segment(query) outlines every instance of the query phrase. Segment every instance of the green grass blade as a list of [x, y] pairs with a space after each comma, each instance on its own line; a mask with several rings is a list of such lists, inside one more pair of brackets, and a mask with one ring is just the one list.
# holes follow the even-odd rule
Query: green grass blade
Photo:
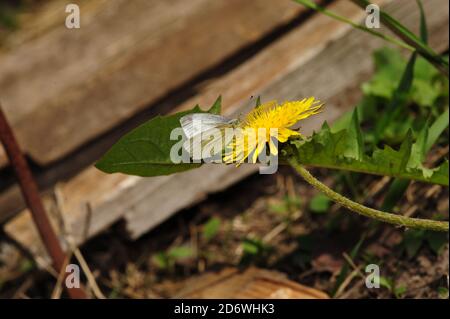
[[384, 131], [392, 120], [394, 120], [401, 112], [404, 108], [406, 101], [407, 96], [412, 86], [414, 75], [414, 67], [416, 60], [416, 52], [414, 52], [410, 58], [406, 66], [404, 71], [400, 82], [391, 100], [381, 118], [377, 123], [375, 130], [375, 137], [374, 144], [378, 143]]
[[[331, 292], [331, 296], [335, 296], [335, 295], [345, 279], [350, 269], [349, 264], [345, 263], [341, 269], [341, 270], [336, 280], [336, 282]], [[356, 258], [363, 243], [365, 239], [365, 234], [364, 234], [353, 248], [350, 253], [349, 255], [351, 259], [355, 259]]]
[[428, 44], [428, 32], [427, 27], [426, 18], [422, 2], [421, 0], [417, 0], [417, 2], [420, 12], [420, 37], [422, 41], [426, 44]]
[[364, 26], [358, 24], [327, 9], [317, 4], [310, 0], [293, 0], [296, 2], [310, 9], [312, 9], [322, 13], [334, 19], [339, 21], [350, 25], [355, 28], [380, 38], [388, 42], [392, 43], [408, 50], [413, 51], [414, 47], [411, 46], [404, 42], [389, 36], [373, 30]]
[[[420, 54], [434, 65], [437, 69], [448, 77], [448, 62], [439, 55], [411, 31], [399, 22], [384, 11], [380, 11], [380, 16], [381, 22], [385, 25], [395, 34], [408, 45], [414, 47], [417, 51]], [[364, 9], [372, 3], [367, 0], [350, 0]]]
[[381, 207], [381, 210], [386, 211], [392, 211], [392, 210], [400, 199], [402, 198], [405, 192], [409, 185], [410, 181], [405, 179], [394, 179], [394, 180], [390, 185]]
[[445, 130], [449, 125], [449, 109], [447, 108], [435, 121], [430, 127], [429, 129], [428, 136], [425, 149], [427, 153], [431, 148], [437, 141], [439, 137]]

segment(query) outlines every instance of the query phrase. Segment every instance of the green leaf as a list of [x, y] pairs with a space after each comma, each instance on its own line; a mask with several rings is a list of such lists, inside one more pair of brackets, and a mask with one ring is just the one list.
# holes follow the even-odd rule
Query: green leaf
[[448, 242], [448, 234], [446, 233], [430, 232], [426, 232], [425, 237], [426, 240], [431, 250], [437, 255], [439, 255], [443, 250], [445, 246]]
[[203, 226], [202, 233], [202, 237], [206, 240], [208, 241], [216, 236], [220, 228], [221, 222], [220, 218], [215, 217], [211, 217]]
[[410, 157], [408, 163], [408, 167], [421, 168], [426, 154], [426, 144], [428, 140], [428, 130], [429, 126], [428, 119], [425, 124], [424, 124], [417, 137], [416, 141], [413, 145], [412, 144]]
[[[325, 122], [319, 133], [314, 133], [309, 139], [305, 140], [296, 139], [289, 142], [290, 147], [286, 146], [287, 150], [281, 154], [288, 154], [295, 157], [300, 164], [372, 174], [389, 176], [438, 184], [448, 186], [448, 161], [446, 161], [438, 167], [433, 169], [424, 168], [421, 164], [418, 164], [416, 154], [411, 160], [412, 145], [411, 134], [409, 134], [402, 144], [399, 150], [395, 150], [387, 145], [383, 149], [375, 148], [371, 155], [363, 154], [361, 159], [354, 159], [355, 150], [348, 150], [344, 149], [344, 145], [355, 145], [355, 141], [347, 141], [355, 138], [351, 128], [332, 133]], [[415, 151], [420, 147], [416, 142]], [[344, 154], [352, 154], [349, 156]]]
[[379, 116], [379, 113], [376, 108], [378, 102], [378, 98], [370, 95], [364, 95], [361, 100], [357, 105], [354, 110], [346, 112], [335, 121], [332, 123], [331, 130], [334, 133], [347, 128], [352, 120], [354, 111], [357, 111], [357, 116], [360, 124], [366, 120], [371, 121]]
[[440, 96], [443, 96], [448, 93], [448, 80], [444, 77], [427, 61], [422, 58], [418, 58], [415, 65], [413, 85], [411, 91], [411, 101], [423, 107], [435, 107], [437, 101]]
[[429, 129], [428, 134], [427, 143], [426, 141], [425, 151], [428, 152], [431, 148], [437, 141], [439, 137], [445, 130], [448, 127], [449, 123], [449, 110], [447, 107], [446, 109], [435, 121], [431, 126]]
[[330, 206], [330, 200], [327, 196], [322, 194], [317, 194], [319, 195], [314, 196], [311, 201], [309, 205], [309, 208], [312, 212], [317, 213], [326, 213], [328, 210]]
[[416, 60], [416, 53], [414, 52], [411, 56], [402, 73], [401, 79], [398, 85], [393, 93], [391, 100], [386, 108], [382, 114], [380, 120], [376, 122], [375, 133], [375, 145], [380, 141], [381, 135], [386, 129], [390, 123], [398, 117], [402, 112], [404, 110], [408, 95], [409, 92], [412, 86], [414, 75], [414, 68]]
[[301, 206], [301, 201], [300, 197], [294, 195], [292, 196], [285, 196], [284, 200], [288, 207], [288, 208], [294, 209], [299, 209]]
[[[301, 4], [310, 9], [313, 9], [341, 22], [346, 23], [357, 29], [364, 31], [374, 36], [378, 37], [412, 51], [416, 50], [421, 55], [428, 60], [442, 73], [448, 77], [448, 62], [439, 55], [434, 52], [425, 42], [420, 39], [412, 32], [392, 17], [383, 11], [380, 11], [380, 16], [382, 23], [386, 25], [392, 32], [398, 36], [401, 40], [394, 38], [353, 22], [351, 20], [341, 16], [317, 4], [310, 0], [293, 0], [296, 2]], [[365, 10], [371, 3], [366, 0], [351, 0]]]
[[163, 252], [159, 252], [152, 256], [152, 261], [158, 268], [162, 269], [166, 269], [168, 268], [170, 263], [169, 262], [167, 255]]
[[403, 239], [402, 244], [409, 258], [412, 258], [416, 256], [419, 250], [425, 242], [426, 242], [430, 249], [437, 255], [441, 253], [445, 246], [448, 242], [448, 233], [439, 233], [430, 231], [420, 230], [409, 230], [406, 231]]
[[[418, 53], [435, 65], [437, 69], [448, 77], [448, 62], [444, 60], [441, 56], [434, 52], [434, 50], [407, 28], [398, 21], [385, 12], [380, 10], [380, 16], [381, 22], [385, 25], [395, 34], [406, 43], [416, 49]], [[357, 4], [364, 9], [371, 4], [369, 0], [351, 0]]]
[[422, 245], [425, 238], [425, 231], [423, 230], [407, 230], [404, 235], [404, 237], [402, 243], [408, 257], [409, 258], [414, 258], [417, 254]]
[[251, 242], [245, 241], [242, 243], [243, 251], [248, 254], [254, 255], [258, 254], [259, 250], [258, 246]]
[[423, 43], [427, 44], [428, 42], [428, 34], [427, 27], [426, 18], [422, 2], [421, 0], [417, 0], [417, 3], [419, 7], [420, 13], [420, 37], [423, 42]]
[[405, 192], [408, 187], [410, 182], [409, 180], [401, 179], [395, 179], [391, 184], [387, 192], [381, 208], [382, 211], [390, 211], [394, 208], [397, 203], [403, 196]]
[[[422, 134], [423, 135], [422, 140], [427, 134], [427, 141], [425, 145], [423, 151], [425, 155], [436, 142], [444, 130], [448, 127], [449, 121], [449, 112], [448, 107], [445, 112], [439, 116], [431, 126], [426, 135], [424, 131]], [[402, 198], [404, 193], [409, 185], [409, 181], [402, 179], [395, 179], [390, 186], [387, 193], [382, 206], [382, 210], [387, 211], [391, 211], [400, 198]], [[425, 130], [428, 123], [426, 122], [422, 130]]]
[[365, 32], [389, 42], [397, 45], [409, 50], [413, 50], [413, 47], [409, 45], [402, 41], [396, 39], [387, 35], [385, 35], [372, 29], [356, 23], [351, 20], [337, 14], [329, 10], [324, 7], [317, 4], [313, 1], [309, 0], [293, 0], [296, 2], [310, 9], [315, 10], [324, 14], [336, 20], [350, 25], [354, 28]]
[[[349, 273], [350, 268], [348, 263], [345, 263], [342, 267], [340, 272], [338, 276], [337, 277], [336, 282], [332, 290], [331, 295], [334, 296], [338, 290], [341, 285], [347, 277], [348, 271]], [[365, 239], [365, 238], [364, 234], [352, 249], [349, 255], [352, 260], [354, 260], [357, 256]]]
[[438, 290], [439, 298], [444, 299], [448, 299], [449, 297], [449, 293], [448, 288], [444, 287], [438, 287]]
[[187, 246], [179, 246], [171, 248], [167, 253], [167, 256], [176, 260], [179, 260], [192, 257], [194, 254], [194, 253], [191, 247]]
[[315, 240], [311, 234], [305, 234], [297, 237], [298, 247], [300, 250], [308, 252], [312, 252], [314, 245], [314, 240]]
[[412, 152], [412, 150], [415, 144], [413, 144], [413, 138], [412, 129], [408, 130], [407, 134], [400, 147], [399, 153], [403, 155], [400, 162], [399, 169], [401, 171], [407, 170], [407, 166], [410, 160]]
[[301, 201], [299, 197], [295, 196], [291, 196], [285, 195], [283, 199], [275, 203], [269, 205], [269, 209], [270, 211], [278, 214], [285, 215], [286, 213], [290, 213], [294, 211], [299, 209], [301, 205]]
[[[170, 156], [171, 148], [180, 140], [171, 140], [170, 135], [173, 129], [180, 127], [180, 118], [186, 114], [204, 112], [197, 106], [190, 110], [167, 116], [158, 116], [143, 124], [125, 135], [115, 144], [111, 148], [95, 165], [99, 169], [107, 173], [122, 173], [131, 175], [146, 176], [152, 176], [167, 175], [199, 167], [201, 163], [173, 163]], [[221, 98], [219, 97], [208, 112], [215, 114], [220, 114], [221, 106]]]
[[26, 258], [28, 259], [24, 259], [20, 264], [19, 269], [20, 272], [25, 273], [30, 271], [35, 268], [35, 264], [33, 260]]
[[284, 201], [283, 202], [275, 204], [273, 204], [269, 205], [269, 210], [272, 212], [280, 214], [284, 214], [284, 213], [288, 212], [289, 208], [288, 204]]
[[21, 7], [17, 5], [14, 5], [10, 3], [0, 3], [0, 30], [3, 28], [11, 30], [16, 30], [19, 26], [19, 21], [18, 16], [21, 10]]
[[221, 96], [219, 96], [211, 107], [207, 112], [210, 113], [218, 115], [222, 114], [221, 113], [221, 106], [222, 100]]
[[392, 291], [393, 287], [394, 284], [392, 279], [382, 276], [380, 276], [380, 286], [384, 287], [390, 291]]
[[262, 253], [265, 248], [265, 246], [263, 242], [257, 239], [253, 239], [247, 238], [242, 242], [242, 246], [244, 253], [252, 255], [257, 255]]
[[[441, 95], [446, 94], [448, 85], [443, 83], [446, 79], [427, 61], [420, 57], [417, 58], [414, 64], [414, 70], [411, 69], [412, 63], [412, 56], [408, 64], [399, 51], [391, 48], [383, 48], [374, 52], [375, 72], [370, 81], [362, 85], [363, 92], [367, 96], [373, 96], [383, 98], [391, 101], [389, 109], [393, 109], [397, 107], [399, 102], [392, 100], [395, 94], [401, 103], [412, 102], [417, 104], [422, 107], [431, 107], [435, 105], [437, 100]], [[407, 79], [413, 80], [409, 89]], [[403, 87], [399, 84], [403, 81]], [[414, 74], [413, 78], [410, 77]]]
[[370, 80], [362, 85], [362, 89], [365, 95], [369, 95], [381, 97], [388, 99], [392, 98], [393, 94], [397, 88], [406, 66], [406, 62], [398, 50], [395, 50], [391, 48], [384, 47], [374, 52], [373, 56], [375, 67], [375, 72]]
[[402, 298], [407, 291], [407, 287], [403, 285], [399, 286], [396, 286], [394, 290], [394, 294], [397, 299]]
[[358, 112], [354, 109], [352, 116], [350, 124], [347, 130], [347, 138], [341, 141], [337, 147], [337, 151], [344, 157], [353, 159], [358, 161], [363, 159], [363, 149], [364, 147], [362, 134], [360, 128], [358, 116]]

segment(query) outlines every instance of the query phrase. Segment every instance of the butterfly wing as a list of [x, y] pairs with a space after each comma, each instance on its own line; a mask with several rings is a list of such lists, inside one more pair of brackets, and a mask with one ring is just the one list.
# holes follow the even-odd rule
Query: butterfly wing
[[216, 128], [220, 125], [230, 124], [230, 120], [222, 116], [206, 113], [196, 113], [190, 114], [181, 117], [180, 122], [181, 126], [186, 137], [189, 139], [200, 133], [207, 131], [211, 129]]
[[[180, 123], [187, 140], [183, 143], [183, 148], [189, 152], [192, 158], [193, 155], [191, 146], [195, 136], [201, 141], [201, 151], [207, 144], [209, 149], [220, 151], [224, 148], [219, 146], [223, 145], [224, 129], [233, 127], [234, 120], [230, 120], [222, 116], [206, 113], [197, 113], [184, 116], [180, 119]], [[203, 141], [202, 136], [211, 137]], [[220, 132], [220, 134], [216, 133]]]

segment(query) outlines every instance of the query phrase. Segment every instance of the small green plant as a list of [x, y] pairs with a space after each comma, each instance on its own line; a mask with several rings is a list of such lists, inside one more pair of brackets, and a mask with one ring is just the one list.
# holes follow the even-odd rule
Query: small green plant
[[330, 199], [326, 196], [322, 194], [318, 194], [311, 199], [309, 206], [310, 211], [314, 213], [319, 214], [326, 213], [328, 210], [330, 206]]
[[310, 234], [306, 234], [297, 237], [298, 248], [292, 258], [293, 263], [303, 269], [305, 269], [307, 265], [311, 262], [312, 258], [313, 247], [314, 239]]
[[424, 230], [406, 230], [401, 246], [409, 258], [414, 258], [422, 246], [426, 245], [437, 255], [441, 253], [445, 246], [448, 241], [448, 234], [444, 233], [437, 233]]
[[221, 220], [216, 217], [212, 217], [203, 225], [202, 230], [202, 237], [205, 241], [209, 241], [212, 239], [217, 235], [220, 230], [221, 224]]
[[179, 246], [168, 249], [170, 250], [157, 252], [152, 258], [152, 261], [159, 269], [173, 271], [177, 262], [190, 258], [194, 256], [194, 252], [190, 246]]
[[[448, 61], [438, 54], [427, 44], [428, 38], [425, 15], [422, 3], [420, 0], [417, 1], [420, 12], [420, 36], [418, 36], [411, 31], [397, 20], [385, 12], [380, 10], [380, 21], [393, 32], [398, 38], [398, 39], [382, 33], [362, 25], [357, 24], [352, 21], [333, 12], [317, 4], [311, 0], [293, 0], [296, 2], [306, 7], [323, 13], [336, 20], [349, 24], [353, 27], [368, 33], [412, 52], [416, 52], [422, 56], [435, 66], [440, 72], [448, 77]], [[364, 10], [371, 4], [369, 0], [350, 0], [359, 6]]]
[[28, 272], [34, 269], [35, 268], [35, 264], [34, 261], [27, 258], [23, 260], [22, 261], [20, 264], [20, 271], [24, 273]]
[[0, 3], [0, 34], [2, 29], [7, 30], [16, 30], [19, 26], [18, 16], [25, 8], [39, 1], [33, 0], [2, 0]]
[[[331, 296], [335, 296], [339, 290], [339, 289], [344, 282], [350, 270], [350, 265], [346, 262], [342, 267], [337, 277], [336, 281], [332, 290], [331, 291]], [[365, 237], [362, 237], [356, 244], [352, 249], [349, 254], [350, 259], [353, 260], [359, 255], [360, 251], [365, 239]]]
[[243, 252], [243, 255], [241, 259], [241, 264], [247, 264], [251, 262], [260, 262], [265, 260], [269, 255], [272, 249], [271, 247], [258, 238], [245, 238], [241, 244]]
[[1, 2], [0, 5], [0, 32], [3, 28], [5, 29], [9, 29], [9, 30], [17, 28], [17, 21], [16, 16], [18, 12], [18, 8], [12, 4], [11, 4], [7, 2]]
[[299, 197], [294, 195], [284, 195], [282, 199], [270, 204], [269, 207], [269, 211], [275, 214], [279, 217], [289, 226], [299, 215], [301, 205], [301, 201]]
[[438, 291], [439, 298], [444, 299], [449, 299], [449, 292], [448, 288], [444, 287], [440, 287], [439, 286]]
[[394, 280], [391, 278], [380, 276], [380, 286], [385, 288], [389, 290], [393, 295], [394, 293], [395, 298], [399, 299], [402, 298], [407, 291], [407, 287], [403, 285], [396, 285]]

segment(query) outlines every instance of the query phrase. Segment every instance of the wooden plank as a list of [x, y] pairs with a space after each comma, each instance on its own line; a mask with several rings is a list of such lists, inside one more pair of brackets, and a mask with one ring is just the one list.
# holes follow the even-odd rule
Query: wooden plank
[[63, 0], [53, 0], [49, 1], [35, 1], [28, 6], [27, 5], [17, 13], [16, 18], [20, 27], [3, 35], [0, 42], [0, 50], [2, 54], [14, 50], [25, 43], [36, 39], [65, 23], [66, 15], [61, 13], [65, 11], [65, 6], [70, 3], [76, 3], [79, 7], [81, 12], [85, 13], [88, 12], [92, 15], [96, 15], [99, 11], [104, 10], [105, 6], [109, 0], [79, 0], [75, 1]]
[[181, 283], [176, 283], [179, 291], [171, 298], [192, 299], [190, 298], [209, 299], [308, 299], [329, 299], [329, 296], [325, 293], [316, 289], [302, 285], [290, 280], [282, 273], [275, 271], [260, 269], [251, 267], [242, 272], [235, 268], [225, 268], [218, 272], [210, 272], [189, 278]]
[[[190, 107], [198, 102], [205, 104], [211, 103], [220, 93], [224, 95], [224, 113], [230, 115], [246, 108], [249, 95], [262, 94], [263, 98], [289, 99], [313, 94], [327, 102], [326, 112], [303, 125], [305, 132], [311, 132], [312, 128], [317, 128], [323, 120], [333, 120], [352, 104], [339, 105], [337, 97], [348, 89], [359, 85], [362, 79], [367, 77], [372, 68], [370, 51], [385, 44], [380, 41], [321, 15], [317, 15], [308, 20], [304, 24], [270, 46], [236, 69], [204, 87], [199, 95], [179, 106], [178, 110]], [[61, 185], [60, 191], [66, 199], [61, 208], [65, 219], [69, 224], [74, 225], [72, 234], [78, 243], [91, 236], [119, 218], [124, 218], [131, 237], [136, 238], [172, 215], [181, 208], [193, 204], [215, 187], [226, 187], [229, 183], [222, 178], [228, 177], [231, 183], [250, 173], [232, 167], [234, 166], [205, 166], [196, 170], [172, 176], [153, 178], [142, 178], [119, 175], [105, 175], [90, 167], [75, 178]], [[425, 3], [430, 27], [431, 42], [439, 51], [448, 46], [448, 17], [444, 10], [431, 10], [437, 5], [442, 5], [442, 0], [434, 0]], [[28, 215], [25, 211], [6, 226], [6, 231], [20, 242], [36, 251], [39, 241], [26, 239], [19, 229], [25, 229], [30, 226]], [[386, 5], [387, 10], [398, 16], [402, 16], [405, 24], [415, 26], [418, 18], [417, 9], [414, 3], [403, 0]], [[332, 9], [356, 20], [361, 20], [363, 12], [347, 1], [340, 1], [332, 5]], [[86, 208], [86, 202], [90, 202], [92, 210], [89, 217]], [[86, 220], [91, 221], [88, 230], [80, 226], [86, 224]], [[172, 194], [176, 194], [176, 200], [173, 200]]]
[[[8, 117], [24, 150], [37, 162], [44, 165], [61, 158], [88, 141], [142, 110], [169, 92], [192, 78], [200, 72], [215, 65], [238, 50], [261, 38], [275, 27], [287, 22], [301, 12], [302, 7], [288, 1], [256, 0], [252, 1], [236, 0], [149, 1], [145, 0], [117, 0], [111, 1], [93, 0], [85, 11], [81, 11], [82, 25], [80, 29], [68, 29], [61, 23], [35, 40], [26, 42], [16, 49], [0, 55], [0, 87], [2, 102]], [[64, 0], [60, 7], [60, 15], [66, 17]]]
[[[213, 37], [216, 29], [220, 27], [220, 30], [230, 27], [232, 29], [227, 31], [227, 36], [223, 39], [228, 41], [223, 46], [220, 53], [216, 51], [213, 55], [223, 54], [225, 56], [230, 53], [233, 49], [237, 49], [242, 47], [256, 39], [270, 30], [274, 27], [287, 21], [300, 12], [304, 12], [303, 8], [298, 9], [299, 6], [290, 4], [291, 5], [280, 5], [276, 4], [272, 9], [277, 10], [281, 17], [275, 18], [275, 13], [269, 12], [266, 8], [269, 0], [260, 0], [252, 2], [251, 6], [255, 6], [250, 8], [249, 2], [245, 2], [245, 6], [240, 6], [240, 11], [243, 11], [237, 15], [232, 17], [231, 23], [227, 16], [231, 14], [232, 8], [229, 6], [238, 6], [242, 0], [233, 0], [228, 2], [219, 1], [214, 4], [214, 7], [207, 10], [210, 14], [218, 15], [221, 8], [222, 9], [229, 13], [223, 13], [222, 17], [217, 19], [220, 26], [208, 30], [208, 32], [201, 32], [204, 33], [208, 33], [207, 37]], [[24, 205], [23, 201], [21, 200], [21, 196], [17, 187], [15, 187], [0, 195], [0, 223], [2, 222], [20, 210], [23, 209]], [[87, 11], [89, 15], [96, 16], [100, 7], [100, 10], [105, 3], [96, 0], [91, 3], [82, 2], [81, 11]], [[78, 162], [86, 163], [85, 157], [97, 158], [99, 156], [98, 151], [93, 151], [94, 154], [81, 154], [81, 156], [76, 156], [79, 158], [83, 157], [84, 158], [78, 161], [74, 156], [70, 164], [74, 164], [79, 166]], [[56, 15], [55, 11], [58, 7], [60, 10], [67, 1], [61, 1], [61, 0], [48, 9], [52, 12], [51, 16], [55, 19], [59, 19], [60, 17]], [[208, 49], [209, 44], [205, 38], [202, 43], [197, 44], [205, 47], [201, 50], [202, 54], [208, 55], [210, 53]], [[258, 8], [258, 14], [252, 14], [252, 16], [258, 16], [258, 18], [253, 18], [251, 23], [249, 22], [248, 15], [250, 15], [251, 8]], [[39, 148], [43, 146], [42, 141], [44, 140], [48, 141], [48, 136], [40, 141], [33, 142], [34, 147]], [[45, 188], [49, 186], [48, 177], [43, 176], [41, 185]], [[12, 114], [19, 118], [24, 111], [19, 108], [18, 110], [14, 109]], [[267, 20], [261, 30], [260, 26], [255, 28], [254, 24], [261, 20]], [[35, 126], [36, 119], [34, 116], [32, 120], [33, 125], [27, 125], [28, 127]], [[79, 114], [75, 114], [69, 118], [77, 120]], [[76, 65], [88, 59], [86, 58], [82, 61], [76, 61], [72, 63]], [[71, 167], [66, 167], [64, 174], [67, 176], [66, 172], [72, 169]], [[174, 36], [179, 40], [180, 36], [176, 34], [176, 35], [169, 34], [168, 36]], [[0, 167], [1, 165], [1, 153], [2, 151], [0, 146]], [[181, 22], [186, 17], [178, 17]], [[245, 36], [246, 33], [252, 33], [252, 36]], [[50, 172], [49, 176], [55, 176], [55, 173]], [[100, 25], [106, 22], [95, 22]], [[54, 41], [55, 35], [49, 39]], [[216, 44], [212, 48], [217, 51]], [[45, 134], [47, 134], [48, 130], [45, 126]], [[77, 135], [69, 132], [69, 136]], [[119, 9], [113, 9], [113, 14]], [[14, 123], [14, 116], [10, 118]], [[188, 17], [190, 20], [196, 17]], [[159, 61], [153, 62], [159, 65]], [[55, 22], [49, 24], [54, 26]], [[58, 148], [58, 145], [51, 146]], [[88, 15], [87, 20], [91, 20]], [[95, 110], [95, 105], [91, 107]], [[26, 150], [26, 145], [22, 145]], [[58, 169], [61, 174], [61, 168]], [[232, 27], [228, 26], [233, 23]], [[242, 15], [247, 15], [244, 17], [240, 16]], [[39, 21], [43, 19], [37, 18]], [[239, 20], [243, 17], [243, 21]], [[200, 37], [204, 37], [203, 33]], [[83, 168], [86, 164], [82, 164]], [[54, 177], [49, 178], [54, 180]], [[219, 3], [223, 2], [221, 6]], [[89, 7], [85, 7], [88, 5], [89, 3]], [[273, 7], [273, 4], [269, 5]], [[210, 22], [211, 18], [208, 18]], [[195, 55], [199, 55], [196, 52]], [[171, 68], [169, 65], [167, 68]], [[85, 127], [83, 126], [83, 132]], [[294, 10], [289, 10], [290, 8]], [[22, 38], [26, 36], [21, 36]], [[44, 40], [38, 39], [40, 41]], [[46, 14], [49, 14], [45, 11]]]

